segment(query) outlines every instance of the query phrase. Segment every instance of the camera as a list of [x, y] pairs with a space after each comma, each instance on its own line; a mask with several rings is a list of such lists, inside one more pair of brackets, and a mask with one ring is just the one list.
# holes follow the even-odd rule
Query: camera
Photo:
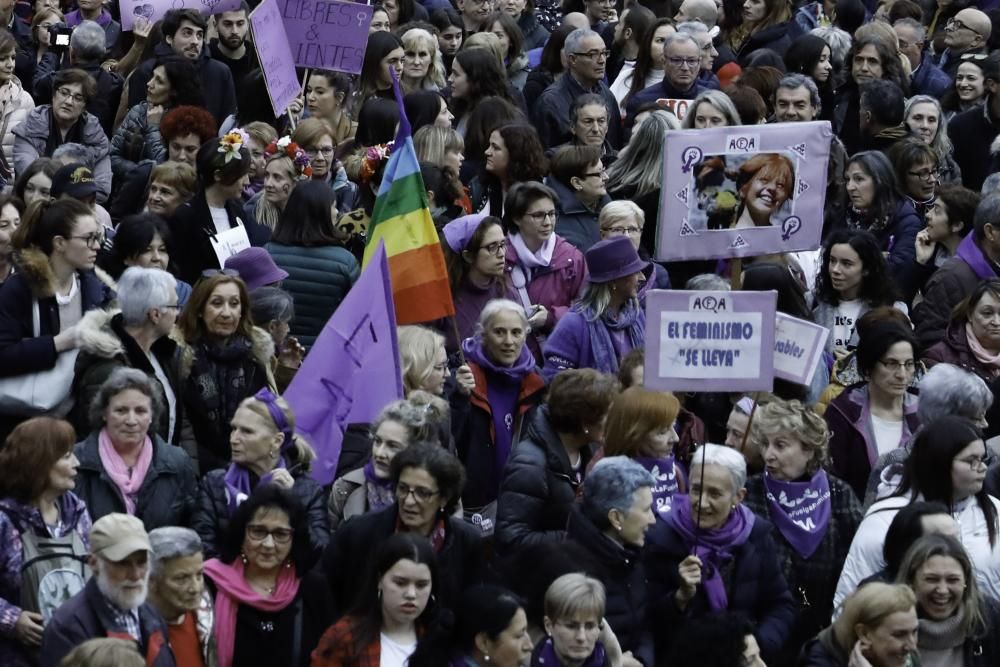
[[69, 48], [70, 44], [70, 38], [73, 31], [73, 28], [64, 23], [59, 23], [49, 27], [49, 48], [53, 50], [65, 50]]

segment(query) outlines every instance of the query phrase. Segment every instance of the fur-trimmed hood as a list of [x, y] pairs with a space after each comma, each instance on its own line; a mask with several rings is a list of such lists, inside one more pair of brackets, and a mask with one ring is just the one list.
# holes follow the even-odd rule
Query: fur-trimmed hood
[[[41, 250], [33, 246], [15, 251], [13, 258], [16, 271], [24, 277], [36, 299], [51, 298], [56, 295], [56, 285], [55, 276], [48, 258]], [[117, 290], [116, 282], [111, 276], [101, 269], [95, 266], [93, 270], [94, 274], [101, 282], [113, 291]]]
[[[252, 353], [256, 361], [266, 369], [269, 383], [273, 391], [276, 387], [271, 369], [271, 361], [275, 353], [275, 346], [271, 336], [266, 330], [253, 325], [251, 332]], [[181, 365], [183, 377], [188, 377], [194, 362], [195, 352], [195, 346], [186, 342], [180, 329], [176, 327], [171, 332], [170, 337], [182, 347]]]
[[86, 352], [102, 358], [110, 359], [125, 354], [125, 349], [120, 339], [112, 329], [111, 324], [113, 317], [119, 313], [119, 309], [109, 309], [105, 310], [96, 309], [87, 312], [77, 326], [79, 334], [79, 347], [82, 352]]

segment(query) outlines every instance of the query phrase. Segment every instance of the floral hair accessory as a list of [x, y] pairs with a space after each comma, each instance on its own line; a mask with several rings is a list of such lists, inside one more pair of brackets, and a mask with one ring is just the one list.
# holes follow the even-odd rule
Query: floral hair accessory
[[250, 139], [248, 134], [240, 128], [235, 128], [220, 139], [220, 144], [217, 151], [225, 155], [225, 163], [228, 164], [232, 159], [240, 157], [241, 152], [241, 148], [249, 144]]
[[367, 148], [362, 159], [362, 163], [360, 173], [360, 179], [362, 183], [367, 184], [375, 173], [383, 161], [387, 160], [391, 154], [394, 142], [389, 142], [385, 144], [380, 144]]
[[275, 156], [282, 155], [292, 160], [297, 175], [295, 180], [301, 180], [313, 177], [313, 172], [309, 155], [287, 136], [285, 136], [268, 145], [265, 149], [265, 157], [269, 159]]

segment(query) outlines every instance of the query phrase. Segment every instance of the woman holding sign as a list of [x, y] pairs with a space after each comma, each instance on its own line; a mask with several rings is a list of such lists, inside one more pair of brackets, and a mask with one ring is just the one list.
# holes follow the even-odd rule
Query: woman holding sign
[[827, 444], [831, 436], [823, 419], [797, 401], [777, 400], [758, 407], [753, 424], [753, 438], [762, 451], [766, 471], [747, 480], [745, 505], [757, 515], [771, 522], [776, 529], [773, 535], [782, 569], [799, 609], [790, 640], [785, 647], [788, 658], [793, 659], [803, 644], [828, 625], [832, 612], [835, 581], [863, 515], [860, 503], [846, 483], [828, 474], [823, 468], [828, 456]]

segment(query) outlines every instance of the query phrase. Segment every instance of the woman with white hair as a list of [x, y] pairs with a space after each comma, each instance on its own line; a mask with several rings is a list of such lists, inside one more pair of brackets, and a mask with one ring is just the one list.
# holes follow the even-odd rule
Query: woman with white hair
[[653, 664], [653, 639], [647, 628], [646, 617], [648, 603], [645, 568], [640, 557], [649, 528], [656, 522], [653, 506], [653, 487], [656, 482], [652, 474], [636, 461], [624, 456], [612, 456], [600, 460], [586, 477], [580, 502], [571, 512], [567, 527], [567, 538], [577, 545], [584, 557], [580, 564], [582, 570], [596, 576], [604, 585], [606, 592], [605, 620], [613, 631], [626, 655], [647, 665]]
[[737, 110], [729, 96], [718, 90], [705, 90], [693, 100], [682, 123], [682, 129], [700, 129], [718, 127], [730, 127], [737, 126], [742, 124]]
[[76, 361], [73, 388], [75, 407], [71, 420], [78, 433], [86, 433], [90, 427], [88, 412], [91, 398], [115, 369], [122, 367], [137, 368], [152, 378], [166, 407], [153, 429], [167, 442], [181, 445], [192, 454], [197, 450], [194, 443], [181, 442], [183, 406], [180, 396], [183, 348], [169, 336], [179, 312], [176, 278], [162, 269], [134, 267], [126, 269], [118, 280], [117, 299], [120, 310], [94, 311], [80, 322], [80, 352]]
[[[546, 384], [537, 372], [535, 359], [525, 342], [531, 326], [520, 304], [506, 299], [495, 299], [488, 302], [481, 312], [475, 335], [463, 342], [462, 348], [475, 382], [469, 397], [470, 408], [456, 438], [459, 457], [465, 467], [468, 481], [463, 492], [462, 503], [468, 517], [479, 515], [479, 520], [472, 520], [487, 532], [495, 520], [496, 502], [503, 470], [514, 444], [521, 440], [521, 430], [536, 407], [541, 404]], [[489, 526], [483, 522], [485, 518], [491, 519]]]
[[773, 660], [789, 638], [796, 615], [796, 606], [787, 586], [777, 555], [771, 524], [753, 514], [743, 503], [746, 493], [746, 462], [739, 452], [720, 445], [706, 444], [694, 452], [690, 472], [690, 496], [675, 495], [672, 512], [650, 532], [644, 552], [653, 627], [664, 630], [658, 633], [658, 652], [667, 649], [677, 634], [669, 630], [680, 627], [683, 619], [725, 610], [743, 612], [756, 627], [755, 634], [766, 662]]
[[954, 148], [948, 135], [945, 114], [939, 100], [931, 95], [914, 95], [905, 101], [904, 120], [913, 136], [931, 147], [937, 155], [938, 184], [961, 184], [961, 171], [953, 156]]

